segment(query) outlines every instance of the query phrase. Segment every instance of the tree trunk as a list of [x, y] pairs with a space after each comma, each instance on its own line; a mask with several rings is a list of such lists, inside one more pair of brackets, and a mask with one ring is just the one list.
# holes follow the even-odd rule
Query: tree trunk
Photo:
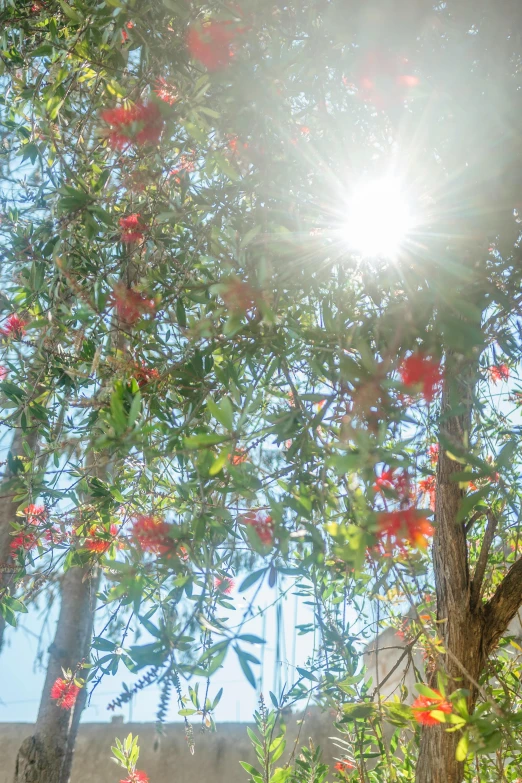
[[85, 699], [78, 699], [74, 710], [62, 710], [50, 696], [51, 688], [56, 679], [62, 677], [62, 669], [70, 669], [74, 671], [79, 663], [88, 657], [92, 633], [94, 608], [98, 577], [85, 568], [70, 568], [63, 577], [61, 607], [54, 640], [49, 650], [50, 656], [34, 735], [24, 740], [19, 751], [16, 763], [14, 783], [68, 783], [75, 738]]
[[[11, 557], [10, 546], [12, 538], [10, 534], [12, 530], [11, 524], [16, 518], [16, 511], [19, 503], [13, 500], [15, 493], [14, 485], [15, 476], [7, 463], [0, 485], [0, 595], [4, 595], [4, 591], [12, 589], [13, 576], [16, 570]], [[17, 428], [14, 432], [10, 453], [14, 459], [25, 455], [23, 444], [24, 439], [32, 452], [36, 448], [38, 428], [30, 429], [24, 437], [21, 428]], [[3, 645], [6, 622], [0, 614], [0, 652]]]
[[[483, 634], [484, 622], [481, 607], [471, 608], [471, 586], [464, 520], [457, 521], [464, 492], [451, 477], [463, 468], [447, 454], [448, 443], [453, 444], [456, 452], [468, 447], [471, 424], [472, 395], [476, 374], [476, 365], [449, 353], [446, 358], [445, 379], [441, 405], [441, 442], [438, 464], [433, 561], [436, 587], [438, 628], [446, 653], [438, 662], [438, 668], [447, 674], [449, 691], [462, 687], [470, 689], [468, 709], [473, 710], [478, 695], [473, 682], [477, 682], [485, 662]], [[464, 763], [456, 761], [456, 748], [460, 738], [460, 733], [447, 733], [443, 726], [437, 727], [428, 726], [423, 728], [416, 774], [416, 783], [460, 783], [464, 773]], [[456, 415], [451, 411], [458, 407], [460, 411]]]

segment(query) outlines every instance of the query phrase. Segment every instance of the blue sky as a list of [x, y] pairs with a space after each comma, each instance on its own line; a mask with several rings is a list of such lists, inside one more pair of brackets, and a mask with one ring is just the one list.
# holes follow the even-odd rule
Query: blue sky
[[[7, 629], [6, 642], [0, 658], [3, 671], [9, 674], [3, 679], [0, 697], [0, 722], [34, 722], [44, 681], [48, 647], [53, 638], [58, 608], [57, 604], [42, 631], [43, 616], [38, 616], [33, 606], [29, 615], [23, 615], [18, 629]], [[293, 682], [295, 666], [303, 666], [313, 651], [313, 634], [297, 637], [296, 624], [310, 622], [312, 618], [311, 610], [292, 594], [283, 601], [283, 629], [280, 662], [276, 662], [276, 609], [272, 606], [266, 611], [265, 620], [256, 617], [245, 625], [244, 632], [264, 636], [267, 640], [263, 654], [258, 647], [250, 650], [262, 660], [262, 691], [268, 698], [268, 691], [275, 689], [277, 682]], [[159, 689], [153, 686], [139, 693], [130, 705], [126, 705], [112, 713], [107, 710], [107, 704], [119, 694], [124, 681], [131, 685], [134, 678], [123, 666], [116, 676], [106, 676], [96, 689], [84, 714], [83, 721], [92, 722], [110, 721], [113, 714], [123, 714], [125, 721], [154, 721], [159, 700]], [[225, 692], [216, 711], [216, 720], [221, 722], [250, 720], [257, 705], [258, 691], [252, 688], [242, 674], [235, 655], [232, 651], [220, 671], [215, 674], [211, 684], [210, 697], [214, 697], [221, 686]], [[257, 603], [267, 606], [274, 601], [274, 591], [266, 586], [261, 589]], [[178, 706], [172, 702], [168, 714], [167, 721], [181, 720], [177, 714]], [[238, 595], [236, 590], [232, 596], [239, 605], [248, 600], [248, 592]], [[36, 662], [38, 649], [44, 652], [43, 662]], [[261, 667], [257, 666], [253, 670], [258, 677]]]

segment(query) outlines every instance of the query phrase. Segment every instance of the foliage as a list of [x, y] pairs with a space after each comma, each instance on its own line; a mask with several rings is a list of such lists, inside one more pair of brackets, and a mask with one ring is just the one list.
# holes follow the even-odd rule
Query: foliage
[[[1, 400], [6, 438], [18, 428], [24, 436], [23, 456], [5, 458], [12, 477], [1, 485], [19, 504], [8, 551], [3, 553], [2, 615], [10, 625], [56, 574], [78, 566], [101, 567], [100, 615], [86, 687], [124, 667], [140, 679], [115, 701], [120, 705], [134, 689], [156, 682], [164, 689], [158, 717], [163, 722], [173, 688], [181, 715], [213, 728], [221, 664], [233, 653], [248, 683], [256, 687], [261, 639], [246, 632], [260, 589], [273, 589], [275, 601], [291, 589], [313, 607], [316, 654], [276, 704], [278, 710], [311, 697], [338, 710], [339, 726], [362, 780], [412, 780], [419, 734], [394, 736], [405, 760], [391, 760], [383, 738], [383, 717], [402, 727], [416, 727], [415, 713], [399, 702], [378, 703], [358, 660], [362, 644], [386, 624], [399, 628], [405, 605], [416, 607], [411, 639], [427, 653], [427, 682], [437, 669], [454, 708], [449, 719], [435, 709], [434, 719], [461, 737], [458, 754], [479, 764], [467, 778], [514, 780], [520, 759], [520, 660], [518, 642], [504, 639], [481, 675], [479, 706], [470, 713], [466, 699], [476, 684], [450, 681], [437, 662], [445, 651], [433, 595], [431, 534], [437, 530], [434, 446], [456, 466], [451, 479], [463, 492], [456, 523], [465, 530], [471, 573], [483, 568], [478, 598], [487, 601], [520, 554], [520, 218], [520, 58], [517, 7], [506, 0], [493, 9], [489, 3], [359, 5], [348, 0], [313, 0], [286, 4], [111, 0], [0, 2], [0, 78], [2, 295]], [[345, 237], [346, 214], [365, 182], [398, 173], [417, 213], [414, 231], [393, 257], [365, 257]], [[259, 771], [247, 769], [253, 780], [278, 783], [275, 717], [263, 707], [257, 716]], [[467, 397], [453, 380], [462, 381], [471, 400], [472, 424], [461, 443], [444, 434], [444, 422], [463, 413]], [[298, 779], [323, 780], [320, 759], [310, 748], [292, 774]], [[247, 602], [242, 610], [228, 589], [235, 578]], [[135, 773], [134, 743], [117, 749]], [[441, 378], [449, 385], [449, 407], [441, 412]], [[349, 609], [361, 615], [356, 628], [347, 617]], [[387, 215], [376, 214], [376, 232]]]

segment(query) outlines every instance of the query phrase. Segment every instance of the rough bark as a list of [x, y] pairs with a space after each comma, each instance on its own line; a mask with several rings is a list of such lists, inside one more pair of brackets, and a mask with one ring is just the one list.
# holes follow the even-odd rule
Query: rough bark
[[63, 576], [61, 606], [54, 640], [49, 650], [50, 656], [34, 735], [24, 740], [18, 753], [14, 779], [15, 783], [66, 783], [63, 773], [71, 744], [73, 727], [78, 728], [79, 715], [75, 716], [75, 711], [61, 709], [50, 697], [51, 688], [55, 680], [62, 676], [62, 669], [75, 670], [78, 664], [88, 656], [92, 632], [96, 585], [97, 580], [86, 568], [72, 568]]
[[[73, 567], [63, 575], [61, 589], [61, 606], [54, 640], [49, 649], [50, 655], [34, 734], [23, 742], [18, 753], [14, 779], [14, 783], [69, 783], [74, 748], [82, 711], [86, 702], [85, 691], [80, 692], [73, 710], [62, 710], [50, 696], [51, 688], [56, 679], [62, 677], [62, 669], [76, 670], [80, 662], [88, 660], [93, 629], [96, 594], [99, 585], [100, 571], [91, 564], [83, 568]], [[97, 467], [95, 451], [89, 450], [87, 454], [87, 473], [101, 477], [105, 469]]]
[[[437, 473], [437, 490], [435, 516], [436, 528], [433, 544], [433, 561], [436, 587], [438, 628], [446, 653], [438, 663], [449, 679], [448, 690], [464, 687], [469, 690], [468, 709], [473, 712], [478, 694], [477, 685], [488, 657], [522, 603], [522, 561], [518, 561], [510, 570], [492, 598], [485, 605], [480, 598], [487, 559], [497, 522], [491, 516], [485, 535], [474, 578], [470, 577], [465, 525], [458, 515], [464, 492], [452, 478], [452, 474], [460, 472], [461, 466], [448, 455], [448, 448], [441, 443]], [[468, 444], [471, 424], [472, 397], [476, 368], [472, 362], [459, 362], [458, 358], [450, 354], [446, 360], [446, 374], [442, 398], [440, 431], [442, 440], [454, 445], [456, 453]], [[464, 775], [464, 763], [456, 761], [456, 750], [461, 734], [446, 732], [442, 726], [430, 726], [423, 729], [416, 772], [416, 783], [461, 783]]]
[[[17, 758], [14, 783], [69, 783], [75, 744], [82, 712], [86, 702], [86, 691], [82, 690], [77, 699], [74, 709], [70, 711], [60, 709], [50, 697], [50, 690], [55, 680], [62, 675], [62, 668], [74, 670], [81, 661], [88, 659], [94, 622], [95, 598], [100, 578], [100, 571], [91, 567], [72, 568], [64, 575], [62, 585], [62, 599], [55, 639], [49, 651], [50, 657], [34, 734], [22, 743]], [[86, 453], [86, 474], [102, 479], [107, 477], [110, 456], [107, 451], [97, 454], [91, 444]], [[114, 345], [117, 350], [124, 351], [128, 337], [128, 329], [116, 319]], [[134, 265], [129, 264], [126, 274], [128, 285], [133, 282], [138, 272]]]
[[[440, 663], [450, 679], [450, 687], [468, 687], [470, 683], [462, 681], [462, 668], [458, 666], [457, 661], [476, 679], [483, 665], [481, 647], [482, 621], [478, 612], [470, 616], [470, 580], [465, 529], [462, 522], [456, 523], [463, 493], [457, 482], [452, 481], [452, 474], [461, 470], [461, 466], [450, 457], [442, 443], [439, 452], [435, 517], [436, 527], [433, 543], [433, 560], [436, 589], [438, 630], [448, 653]], [[446, 359], [445, 378], [441, 406], [441, 439], [453, 443], [456, 451], [462, 448], [469, 434], [471, 422], [471, 402], [475, 371], [473, 366], [468, 363], [459, 364], [457, 357], [449, 354]], [[448, 734], [442, 727], [429, 727], [422, 734], [416, 773], [416, 783], [459, 783], [463, 775], [463, 766], [455, 757], [459, 737], [457, 733]], [[462, 406], [457, 416], [451, 412], [457, 402]]]
[[[19, 503], [12, 499], [16, 493], [13, 485], [15, 477], [7, 463], [0, 484], [0, 595], [7, 589], [12, 590], [13, 575], [15, 571], [10, 553], [11, 533], [12, 529], [11, 524], [16, 518], [16, 513]], [[14, 433], [10, 449], [10, 453], [14, 459], [25, 454], [23, 446], [24, 440], [33, 452], [37, 442], [37, 428], [31, 429], [24, 436], [21, 429], [17, 428]], [[4, 619], [0, 614], [0, 652], [3, 645], [6, 624]]]

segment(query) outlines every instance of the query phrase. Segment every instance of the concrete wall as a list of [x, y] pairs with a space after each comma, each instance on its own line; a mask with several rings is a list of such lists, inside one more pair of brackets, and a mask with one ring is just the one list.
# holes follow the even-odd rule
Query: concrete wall
[[[154, 746], [158, 739], [154, 724], [87, 724], [81, 725], [75, 753], [71, 783], [117, 783], [123, 777], [121, 769], [112, 761], [110, 748], [116, 736], [123, 740], [129, 732], [140, 737], [140, 758], [138, 768], [146, 771], [149, 775], [151, 783], [238, 783], [247, 783], [249, 776], [239, 764], [240, 760], [255, 764], [256, 760], [246, 731], [247, 723], [226, 723], [219, 725], [216, 733], [201, 733], [198, 725], [194, 725], [195, 755], [191, 755], [186, 742], [183, 723], [165, 725], [165, 735], [159, 738], [159, 745], [155, 751]], [[32, 726], [28, 724], [0, 724], [0, 783], [12, 783], [17, 751], [23, 739], [31, 734]], [[340, 753], [329, 738], [335, 734], [332, 717], [318, 714], [314, 709], [306, 718], [300, 734], [300, 747], [308, 742], [309, 737], [322, 747], [325, 761], [331, 764]], [[282, 765], [289, 756], [300, 727], [293, 718], [287, 726], [287, 750], [277, 765]]]

